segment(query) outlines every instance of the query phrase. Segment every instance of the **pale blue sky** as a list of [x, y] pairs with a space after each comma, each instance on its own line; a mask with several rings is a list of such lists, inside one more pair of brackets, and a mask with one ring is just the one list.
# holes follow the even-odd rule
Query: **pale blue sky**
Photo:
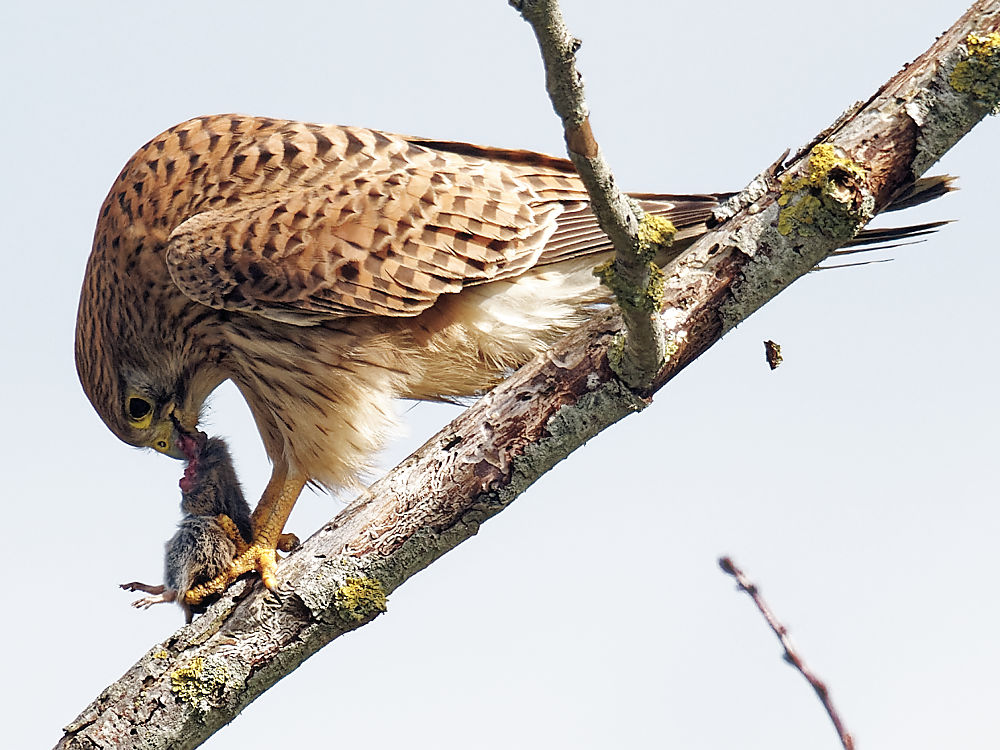
[[[993, 572], [998, 535], [996, 333], [998, 120], [989, 119], [947, 156], [937, 170], [960, 175], [961, 192], [905, 216], [906, 221], [957, 219], [926, 243], [894, 251], [895, 262], [806, 277], [735, 331], [659, 394], [653, 407], [595, 438], [466, 543], [392, 595], [387, 616], [327, 647], [205, 745], [216, 750], [285, 746], [378, 748], [639, 748], [832, 750], [838, 743], [808, 685], [781, 661], [779, 648], [750, 603], [715, 566], [717, 556], [730, 553], [761, 585], [813, 667], [826, 679], [861, 747], [993, 749], [1000, 736], [1000, 599]], [[71, 354], [76, 301], [98, 208], [125, 159], [156, 133], [193, 115], [230, 111], [337, 123], [561, 153], [561, 133], [543, 90], [541, 68], [530, 30], [504, 1], [140, 3], [120, 0], [92, 4], [42, 1], [5, 7], [0, 24], [4, 246], [2, 434], [9, 548], [2, 636], [8, 646], [0, 699], [6, 747], [47, 747], [101, 690], [183, 622], [179, 608], [133, 611], [119, 581], [160, 579], [163, 547], [178, 517], [180, 463], [125, 447], [101, 424], [77, 385]], [[684, 3], [565, 1], [568, 24], [585, 43], [580, 54], [597, 137], [624, 187], [672, 192], [738, 189], [787, 148], [797, 148], [923, 50], [965, 10], [963, 1]], [[259, 494], [269, 470], [248, 414], [231, 387], [215, 396], [209, 429], [230, 439], [248, 495]], [[455, 408], [403, 405], [410, 434], [385, 452], [390, 465], [422, 442]], [[326, 496], [306, 494], [292, 517], [291, 530], [306, 537], [341, 506]], [[764, 363], [762, 340], [782, 343], [786, 363], [772, 374]]]

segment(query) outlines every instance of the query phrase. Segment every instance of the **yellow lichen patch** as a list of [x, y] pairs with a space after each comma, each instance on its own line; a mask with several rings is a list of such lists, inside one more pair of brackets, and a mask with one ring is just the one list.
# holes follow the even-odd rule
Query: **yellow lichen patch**
[[153, 658], [158, 659], [165, 659], [169, 658], [169, 653], [165, 649], [161, 649], [153, 653]]
[[171, 690], [180, 700], [188, 703], [197, 704], [214, 696], [218, 696], [224, 690], [228, 677], [226, 669], [222, 666], [207, 667], [202, 657], [195, 657], [188, 666], [179, 668], [171, 673]]
[[639, 244], [639, 253], [644, 254], [655, 253], [658, 247], [666, 247], [672, 244], [676, 229], [670, 221], [664, 217], [645, 213], [640, 221], [637, 233]]
[[675, 356], [680, 350], [681, 344], [687, 337], [686, 331], [679, 331], [675, 332], [667, 332], [666, 341], [664, 353], [665, 359], [668, 360]]
[[858, 199], [865, 180], [864, 170], [849, 158], [839, 155], [835, 146], [823, 142], [812, 149], [804, 166], [792, 174], [786, 175], [782, 180], [778, 203], [780, 207], [778, 232], [787, 236], [793, 229], [804, 236], [826, 235], [836, 238], [848, 238], [870, 217], [864, 216], [868, 201]]
[[637, 231], [637, 252], [640, 260], [648, 264], [648, 280], [643, 288], [622, 278], [614, 258], [596, 267], [593, 272], [614, 294], [619, 304], [650, 312], [657, 312], [661, 311], [664, 288], [664, 275], [657, 263], [651, 262], [661, 248], [669, 247], [672, 243], [676, 230], [672, 222], [662, 217], [644, 213]]
[[342, 617], [351, 622], [362, 622], [379, 613], [385, 612], [387, 602], [384, 590], [377, 580], [366, 577], [357, 577], [349, 579], [335, 592], [334, 603], [337, 610]]
[[949, 78], [949, 82], [953, 89], [961, 93], [971, 93], [975, 98], [991, 108], [995, 115], [1000, 109], [1000, 32], [993, 32], [983, 37], [971, 33], [966, 40], [968, 57], [956, 65]]
[[655, 264], [651, 263], [649, 271], [650, 275], [649, 281], [645, 292], [644, 299], [646, 308], [652, 312], [660, 312], [663, 307], [663, 299], [665, 291], [665, 275], [662, 270]]
[[967, 37], [967, 44], [970, 56], [983, 57], [992, 56], [1000, 52], [1000, 32], [994, 31], [984, 37], [980, 37], [973, 33]]
[[621, 306], [653, 313], [661, 312], [665, 285], [665, 277], [660, 267], [652, 261], [660, 249], [668, 247], [672, 244], [676, 230], [672, 222], [662, 217], [649, 214], [644, 214], [639, 224], [637, 235], [637, 251], [639, 260], [647, 265], [648, 278], [644, 286], [640, 286], [636, 281], [630, 281], [621, 274], [617, 259], [613, 258], [595, 268], [593, 272], [613, 293]]

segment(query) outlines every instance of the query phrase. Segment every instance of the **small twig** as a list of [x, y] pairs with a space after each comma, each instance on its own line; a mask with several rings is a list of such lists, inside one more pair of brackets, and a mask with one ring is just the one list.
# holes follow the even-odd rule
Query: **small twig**
[[582, 77], [575, 65], [575, 55], [582, 42], [568, 34], [557, 0], [508, 0], [531, 26], [537, 39], [546, 71], [546, 86], [554, 109], [562, 120], [567, 150], [588, 192], [592, 209], [601, 228], [613, 243], [616, 253], [613, 266], [603, 267], [599, 274], [615, 293], [624, 318], [626, 333], [620, 362], [611, 361], [616, 372], [631, 388], [646, 389], [665, 362], [667, 341], [659, 314], [662, 304], [662, 272], [652, 261], [658, 249], [671, 243], [674, 229], [670, 223], [657, 217], [646, 217], [636, 203], [618, 188], [609, 166], [603, 158], [589, 122], [589, 112], [584, 96]]
[[734, 564], [731, 558], [723, 557], [718, 560], [721, 569], [736, 580], [738, 587], [750, 596], [769, 626], [778, 638], [785, 652], [783, 658], [800, 672], [813, 688], [832, 721], [845, 750], [854, 750], [854, 739], [845, 726], [831, 699], [826, 684], [821, 680], [807, 667], [789, 639], [787, 629], [777, 618], [763, 599], [756, 585], [748, 579], [743, 571]]
[[881, 259], [849, 263], [829, 265], [819, 265], [810, 271], [818, 271], [840, 269], [859, 267], [871, 264], [894, 262], [895, 259], [891, 258], [887, 258], [885, 259]]

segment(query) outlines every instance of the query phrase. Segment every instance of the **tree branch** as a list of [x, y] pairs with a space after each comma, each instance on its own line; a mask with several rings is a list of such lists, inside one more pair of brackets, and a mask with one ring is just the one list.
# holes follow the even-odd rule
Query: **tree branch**
[[538, 42], [546, 73], [546, 86], [554, 109], [561, 118], [568, 152], [587, 190], [592, 210], [605, 234], [612, 240], [616, 253], [612, 265], [598, 269], [599, 275], [616, 295], [625, 323], [625, 334], [620, 358], [612, 358], [612, 366], [625, 383], [634, 388], [646, 388], [666, 361], [666, 343], [662, 319], [657, 314], [662, 308], [662, 270], [652, 261], [660, 248], [670, 246], [674, 233], [674, 226], [663, 218], [645, 215], [635, 202], [619, 189], [609, 166], [604, 159], [590, 125], [582, 78], [575, 65], [575, 55], [582, 42], [568, 34], [557, 0], [508, 0], [531, 26]]
[[818, 676], [807, 667], [801, 656], [792, 644], [786, 628], [778, 619], [764, 600], [757, 586], [749, 580], [743, 571], [728, 557], [722, 557], [719, 561], [721, 569], [736, 580], [739, 589], [749, 595], [769, 626], [776, 635], [784, 650], [784, 659], [798, 671], [809, 683], [816, 693], [830, 718], [845, 750], [854, 750], [854, 740], [833, 703], [827, 686]]
[[[257, 581], [237, 583], [209, 612], [153, 648], [67, 727], [61, 748], [195, 748], [269, 687], [333, 638], [369, 622], [385, 609], [385, 596], [422, 568], [477, 532], [482, 521], [501, 511], [547, 470], [604, 428], [647, 403], [619, 381], [608, 364], [608, 351], [622, 325], [616, 311], [606, 311], [485, 396], [326, 525], [280, 566], [278, 594], [265, 592]], [[867, 101], [818, 137], [784, 171], [768, 170], [719, 212], [716, 225], [673, 265], [666, 280], [667, 361], [648, 391], [652, 393], [729, 330], [841, 244], [945, 152], [998, 102], [1000, 87], [1000, 34], [1000, 0], [980, 1], [922, 55]]]

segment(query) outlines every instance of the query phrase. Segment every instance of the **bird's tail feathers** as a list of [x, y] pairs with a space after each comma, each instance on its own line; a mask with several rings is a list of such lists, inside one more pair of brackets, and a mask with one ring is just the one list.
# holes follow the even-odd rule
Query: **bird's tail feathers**
[[954, 183], [957, 178], [952, 175], [937, 175], [919, 179], [894, 198], [892, 202], [883, 212], [897, 211], [913, 207], [928, 202], [958, 189]]

